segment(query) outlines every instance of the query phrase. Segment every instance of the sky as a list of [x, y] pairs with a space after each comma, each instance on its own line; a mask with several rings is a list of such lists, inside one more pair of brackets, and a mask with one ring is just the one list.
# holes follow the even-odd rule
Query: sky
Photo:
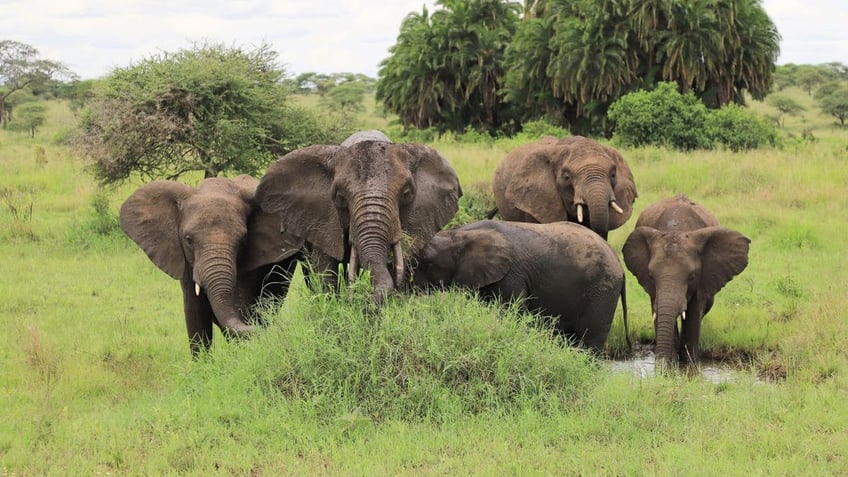
[[[129, 66], [153, 55], [188, 48], [196, 41], [248, 47], [266, 42], [275, 50], [290, 76], [308, 72], [329, 73], [352, 72], [377, 77], [380, 62], [389, 56], [388, 49], [395, 43], [401, 22], [406, 15], [426, 7], [432, 11], [435, 1], [413, 0], [135, 0], [0, 0], [0, 40], [13, 40], [36, 47], [43, 58], [63, 62], [83, 80], [107, 76], [113, 68]], [[782, 35], [779, 63], [816, 64], [836, 61], [848, 65], [848, 0], [763, 0], [762, 5]]]

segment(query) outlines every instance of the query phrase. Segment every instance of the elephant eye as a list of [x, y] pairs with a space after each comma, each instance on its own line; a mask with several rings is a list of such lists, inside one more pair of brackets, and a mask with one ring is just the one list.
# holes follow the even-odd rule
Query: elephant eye
[[333, 199], [334, 203], [337, 208], [342, 209], [347, 207], [347, 202], [346, 197], [342, 194], [340, 190], [336, 189], [333, 193]]
[[185, 244], [189, 247], [193, 247], [194, 244], [192, 235], [186, 234], [184, 236], [184, 240]]
[[404, 187], [401, 192], [400, 198], [402, 203], [410, 203], [414, 196], [414, 191], [413, 187], [411, 183], [407, 183]]

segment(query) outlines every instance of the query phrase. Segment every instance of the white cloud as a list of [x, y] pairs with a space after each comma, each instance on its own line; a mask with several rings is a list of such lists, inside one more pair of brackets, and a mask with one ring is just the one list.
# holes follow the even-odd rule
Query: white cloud
[[[4, 0], [0, 17], [0, 38], [20, 41], [38, 48], [44, 57], [64, 62], [84, 78], [104, 76], [115, 66], [125, 66], [162, 51], [173, 51], [188, 47], [195, 41], [210, 41], [233, 45], [252, 45], [267, 41], [280, 55], [280, 59], [292, 74], [313, 71], [326, 73], [348, 71], [376, 76], [379, 62], [388, 57], [388, 48], [395, 43], [401, 22], [408, 13], [420, 12], [423, 5], [433, 10], [434, 0], [397, 0], [386, 2], [367, 0], [210, 0], [203, 2], [184, 0], [115, 0], [107, 2], [88, 0]], [[783, 38], [779, 63], [818, 63], [838, 61], [848, 64], [848, 35], [842, 33], [848, 23], [848, 5], [842, 0], [764, 0], [763, 5], [776, 25]]]

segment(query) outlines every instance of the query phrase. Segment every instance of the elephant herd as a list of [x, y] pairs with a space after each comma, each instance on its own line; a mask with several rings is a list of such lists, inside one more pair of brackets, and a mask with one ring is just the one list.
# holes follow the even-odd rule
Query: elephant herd
[[[433, 148], [418, 144], [396, 144], [380, 131], [358, 131], [339, 145], [317, 145], [300, 148], [277, 159], [262, 177], [208, 178], [195, 187], [172, 181], [154, 181], [139, 188], [121, 205], [121, 227], [157, 267], [181, 283], [187, 332], [193, 357], [211, 345], [214, 323], [227, 338], [243, 337], [253, 332], [252, 308], [260, 299], [285, 297], [298, 261], [309, 260], [308, 273], [319, 273], [326, 286], [337, 284], [341, 272], [351, 281], [361, 269], [370, 271], [374, 303], [379, 306], [393, 290], [455, 286], [475, 290], [481, 299], [520, 300], [527, 309], [556, 317], [555, 331], [563, 337], [597, 352], [603, 349], [619, 300], [625, 305], [625, 272], [615, 250], [606, 242], [607, 233], [629, 220], [637, 194], [633, 174], [617, 150], [577, 135], [560, 140], [548, 137], [513, 150], [499, 165], [492, 183], [500, 220], [486, 220], [442, 231], [457, 211], [462, 189], [452, 165]], [[701, 321], [712, 305], [715, 294], [747, 265], [749, 238], [720, 226], [713, 214], [681, 195], [652, 204], [640, 215], [623, 248], [624, 262], [651, 298], [658, 360], [696, 362]]]

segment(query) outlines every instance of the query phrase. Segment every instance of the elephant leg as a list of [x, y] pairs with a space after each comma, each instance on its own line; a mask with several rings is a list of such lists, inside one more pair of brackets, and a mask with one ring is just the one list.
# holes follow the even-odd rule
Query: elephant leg
[[695, 302], [697, 303], [691, 303], [687, 310], [686, 319], [682, 321], [681, 332], [681, 346], [679, 356], [681, 363], [690, 364], [697, 362], [699, 355], [699, 341], [701, 324], [703, 316], [703, 312], [704, 304]]
[[183, 294], [184, 310], [186, 324], [192, 357], [196, 358], [201, 351], [207, 350], [211, 347], [213, 332], [212, 326], [214, 319], [214, 313], [210, 304], [203, 291], [200, 296], [196, 295], [194, 282], [188, 275], [181, 280], [181, 286]]

